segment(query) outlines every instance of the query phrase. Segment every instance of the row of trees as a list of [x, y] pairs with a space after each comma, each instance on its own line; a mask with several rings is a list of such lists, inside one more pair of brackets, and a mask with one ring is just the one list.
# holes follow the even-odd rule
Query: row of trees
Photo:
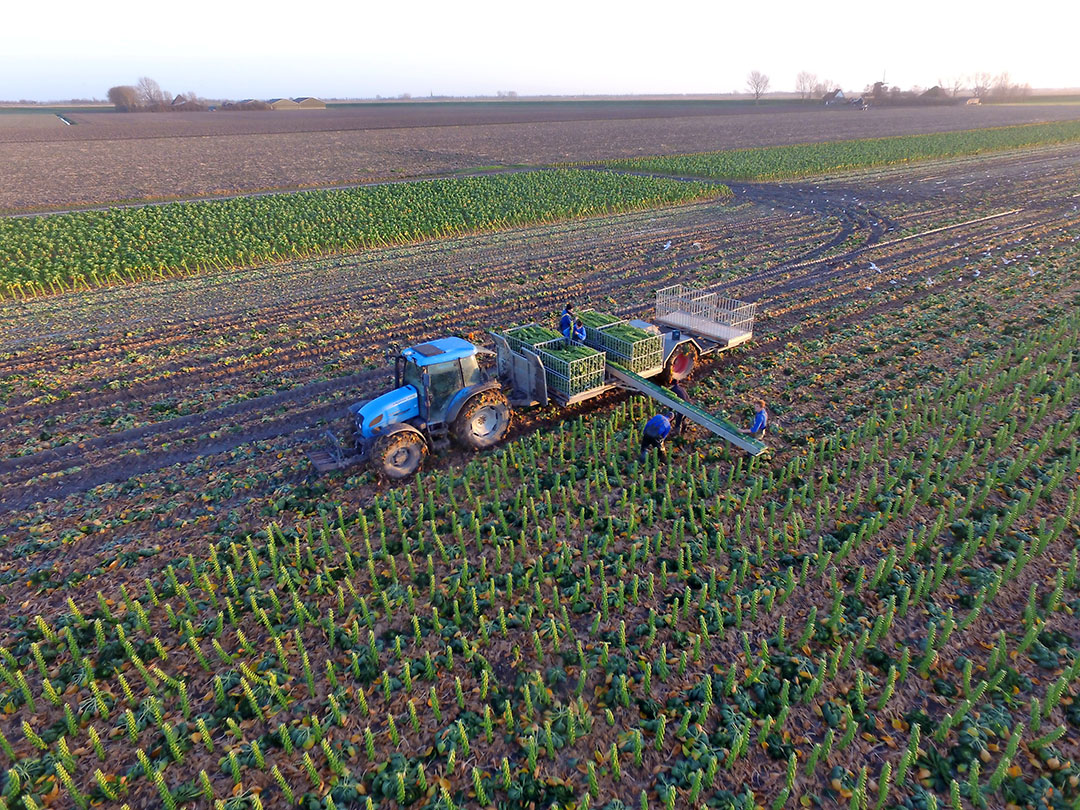
[[[831, 80], [819, 81], [816, 75], [806, 71], [801, 71], [798, 75], [796, 81], [796, 89], [802, 99], [820, 98], [840, 86]], [[753, 70], [747, 75], [746, 89], [753, 95], [755, 101], [760, 99], [769, 89], [771, 85], [770, 77], [758, 70]]]
[[[940, 100], [970, 96], [982, 99], [1002, 100], [1030, 95], [1030, 85], [1014, 83], [1007, 71], [995, 76], [984, 71], [967, 76], [958, 76], [946, 81], [939, 80], [935, 86], [927, 90], [917, 87], [906, 91], [896, 86], [890, 87], [883, 82], [876, 82], [865, 87], [864, 93], [879, 101]], [[803, 100], [819, 99], [837, 89], [840, 85], [830, 79], [821, 80], [812, 72], [802, 71], [796, 77], [795, 90]], [[755, 69], [747, 75], [746, 88], [756, 101], [767, 93], [771, 85], [769, 76]]]
[[208, 105], [195, 93], [191, 91], [174, 96], [161, 88], [157, 81], [148, 77], [141, 77], [135, 85], [124, 85], [111, 87], [108, 92], [108, 100], [120, 112], [151, 111], [155, 112], [177, 110], [206, 110]]

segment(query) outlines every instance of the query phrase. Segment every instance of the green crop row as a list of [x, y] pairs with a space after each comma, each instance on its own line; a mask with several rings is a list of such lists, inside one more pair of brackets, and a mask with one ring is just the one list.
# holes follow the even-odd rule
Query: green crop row
[[977, 154], [986, 152], [1062, 143], [1080, 140], [1080, 120], [870, 139], [804, 144], [669, 156], [656, 156], [608, 161], [606, 165], [611, 168], [713, 178], [771, 180], [809, 175], [840, 170]]
[[0, 295], [27, 295], [134, 280], [156, 275], [253, 264], [334, 252], [349, 251], [556, 220], [585, 217], [682, 202], [726, 193], [720, 186], [626, 175], [566, 169], [273, 195], [61, 214], [50, 216], [0, 219]]

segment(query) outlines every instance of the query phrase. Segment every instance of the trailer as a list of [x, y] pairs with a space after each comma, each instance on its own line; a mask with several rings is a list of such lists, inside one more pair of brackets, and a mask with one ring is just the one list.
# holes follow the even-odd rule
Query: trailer
[[477, 355], [487, 351], [459, 338], [442, 338], [406, 349], [395, 357], [395, 388], [379, 397], [349, 406], [353, 422], [352, 441], [346, 445], [331, 433], [324, 448], [308, 454], [318, 472], [326, 472], [369, 461], [385, 478], [402, 478], [417, 472], [429, 450], [443, 449], [453, 440], [464, 447], [480, 451], [494, 446], [507, 436], [515, 408], [552, 405], [567, 408], [620, 387], [644, 395], [747, 452], [757, 456], [768, 448], [762, 443], [743, 434], [730, 422], [682, 400], [660, 385], [689, 377], [701, 357], [737, 346], [751, 339], [756, 306], [706, 290], [691, 290], [678, 285], [657, 291], [655, 320], [622, 319], [590, 310], [584, 341], [574, 341], [536, 323], [489, 332], [495, 347], [495, 377], [488, 376], [479, 366]]

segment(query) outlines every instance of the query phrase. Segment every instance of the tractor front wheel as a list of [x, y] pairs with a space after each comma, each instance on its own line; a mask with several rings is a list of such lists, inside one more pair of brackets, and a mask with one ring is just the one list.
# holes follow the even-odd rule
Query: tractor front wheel
[[488, 390], [476, 395], [466, 403], [453, 423], [453, 431], [456, 439], [463, 447], [475, 450], [482, 450], [492, 448], [505, 438], [509, 430], [512, 418], [512, 409], [504, 394], [497, 390]]
[[371, 455], [371, 463], [377, 473], [389, 479], [398, 480], [415, 474], [421, 467], [428, 450], [426, 440], [419, 434], [408, 430], [381, 437], [375, 442]]
[[662, 376], [662, 382], [667, 383], [674, 381], [681, 381], [690, 377], [697, 364], [700, 352], [693, 343], [687, 342], [678, 346], [668, 358]]

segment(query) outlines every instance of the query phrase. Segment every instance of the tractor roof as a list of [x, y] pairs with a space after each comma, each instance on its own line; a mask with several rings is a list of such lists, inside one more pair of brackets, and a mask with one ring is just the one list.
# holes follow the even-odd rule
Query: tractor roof
[[476, 347], [467, 341], [454, 337], [447, 337], [414, 346], [403, 350], [402, 355], [414, 362], [419, 366], [424, 367], [444, 362], [456, 360], [471, 356], [476, 353]]

